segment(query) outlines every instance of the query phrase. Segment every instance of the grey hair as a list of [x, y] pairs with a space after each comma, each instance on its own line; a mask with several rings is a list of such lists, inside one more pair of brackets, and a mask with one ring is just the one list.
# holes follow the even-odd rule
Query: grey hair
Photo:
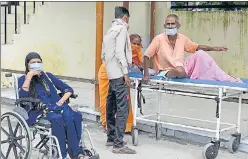
[[180, 24], [179, 21], [179, 19], [177, 15], [175, 14], [169, 14], [166, 18], [166, 19], [169, 18], [175, 18], [176, 19], [176, 23]]

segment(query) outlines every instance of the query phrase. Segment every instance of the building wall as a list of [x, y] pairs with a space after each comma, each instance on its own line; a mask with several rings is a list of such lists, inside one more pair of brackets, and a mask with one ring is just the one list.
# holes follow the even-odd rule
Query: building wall
[[[45, 69], [59, 75], [92, 79], [94, 78], [95, 62], [96, 21], [96, 2], [46, 2], [46, 5], [33, 17], [31, 22], [27, 26], [23, 27], [19, 40], [16, 40], [12, 47], [2, 50], [1, 59], [2, 64], [1, 68], [7, 69], [24, 70], [24, 59], [27, 53], [32, 51], [36, 51], [40, 53], [44, 61]], [[182, 26], [179, 31], [187, 36], [192, 40], [200, 44], [215, 46], [226, 46], [229, 50], [226, 52], [211, 52], [210, 54], [223, 69], [232, 75], [242, 77], [248, 77], [248, 44], [248, 19], [248, 12], [194, 12], [178, 11], [173, 13], [178, 14]], [[140, 34], [143, 40], [144, 51], [149, 44], [150, 20], [150, 2], [130, 2], [130, 34], [135, 33]], [[163, 26], [165, 18], [169, 14], [168, 2], [156, 2], [155, 21], [155, 35], [164, 32]], [[104, 34], [111, 25], [111, 22], [114, 17], [114, 7], [122, 5], [122, 2], [104, 2]]]
[[208, 52], [213, 57], [220, 67], [224, 69], [228, 73], [234, 76], [243, 77], [248, 78], [248, 28], [248, 11], [222, 12], [199, 12], [181, 11], [177, 11], [171, 12], [168, 10], [164, 9], [167, 4], [164, 2], [158, 2], [156, 6], [156, 34], [164, 32], [163, 24], [166, 16], [170, 13], [173, 13], [178, 15], [182, 26], [179, 30], [179, 32], [184, 34], [194, 41], [199, 44], [203, 44], [213, 46], [224, 46], [228, 48], [228, 52]]

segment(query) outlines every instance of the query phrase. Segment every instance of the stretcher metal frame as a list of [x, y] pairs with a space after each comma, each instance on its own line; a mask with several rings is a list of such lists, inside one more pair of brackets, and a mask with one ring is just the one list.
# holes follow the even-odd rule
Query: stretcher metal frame
[[[213, 137], [211, 143], [205, 145], [202, 153], [203, 157], [207, 159], [211, 158], [216, 158], [218, 154], [218, 151], [220, 147], [220, 133], [226, 131], [233, 129], [236, 129], [236, 133], [231, 135], [228, 145], [228, 150], [232, 153], [237, 151], [240, 143], [241, 137], [240, 128], [242, 105], [242, 97], [244, 93], [248, 92], [248, 88], [244, 88], [225, 86], [221, 86], [206, 84], [201, 84], [187, 83], [177, 82], [162, 80], [155, 80], [151, 79], [147, 85], [141, 84], [142, 80], [141, 78], [131, 78], [135, 91], [135, 96], [133, 110], [133, 116], [134, 116], [132, 136], [133, 140], [133, 145], [138, 146], [138, 135], [137, 120], [155, 123], [156, 134], [158, 133], [158, 129], [162, 124], [172, 126], [197, 130], [213, 133], [215, 133], [215, 137]], [[162, 93], [179, 95], [195, 97], [202, 98], [214, 99], [217, 103], [216, 112], [216, 121], [204, 120], [193, 118], [187, 117], [183, 117], [160, 113], [161, 105], [161, 95]], [[152, 114], [137, 116], [137, 110], [139, 101], [138, 96], [140, 90], [156, 92], [158, 93], [158, 111], [156, 114]], [[238, 97], [238, 109], [237, 120], [236, 124], [221, 122], [222, 101], [227, 98], [234, 97]], [[216, 123], [216, 129], [211, 129], [193, 126], [179, 124], [166, 122], [160, 120], [160, 116], [165, 116], [170, 117], [195, 121], [212, 123]], [[197, 88], [212, 90], [216, 90], [216, 95], [210, 94], [202, 94], [196, 93], [182, 92], [186, 87]], [[157, 120], [147, 119], [147, 117], [157, 116]], [[165, 89], [172, 86], [178, 87], [179, 89], [169, 89]], [[220, 124], [227, 125], [227, 127], [220, 129]]]

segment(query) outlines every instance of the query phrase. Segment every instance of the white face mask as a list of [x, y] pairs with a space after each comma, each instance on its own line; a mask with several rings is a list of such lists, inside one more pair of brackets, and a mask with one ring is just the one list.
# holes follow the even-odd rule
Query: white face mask
[[172, 36], [176, 35], [177, 31], [177, 28], [172, 28], [174, 29], [165, 29], [166, 34]]
[[43, 68], [42, 63], [34, 63], [30, 64], [30, 70], [43, 71]]

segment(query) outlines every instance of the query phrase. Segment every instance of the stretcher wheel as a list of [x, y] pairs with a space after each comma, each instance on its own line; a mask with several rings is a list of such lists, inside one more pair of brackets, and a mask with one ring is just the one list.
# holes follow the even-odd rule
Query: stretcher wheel
[[213, 143], [209, 143], [205, 145], [202, 152], [202, 155], [204, 159], [215, 159], [216, 158], [218, 154], [218, 150], [217, 145], [216, 147]]
[[23, 117], [15, 112], [5, 112], [1, 117], [1, 158], [10, 158], [11, 155], [14, 155], [14, 158], [30, 159], [32, 148], [31, 135], [29, 127]]
[[239, 141], [238, 137], [232, 136], [229, 141], [228, 144], [228, 149], [230, 153], [234, 153], [238, 150], [240, 143], [240, 139]]
[[134, 146], [137, 146], [138, 144], [138, 129], [133, 129], [132, 134], [132, 142]]

